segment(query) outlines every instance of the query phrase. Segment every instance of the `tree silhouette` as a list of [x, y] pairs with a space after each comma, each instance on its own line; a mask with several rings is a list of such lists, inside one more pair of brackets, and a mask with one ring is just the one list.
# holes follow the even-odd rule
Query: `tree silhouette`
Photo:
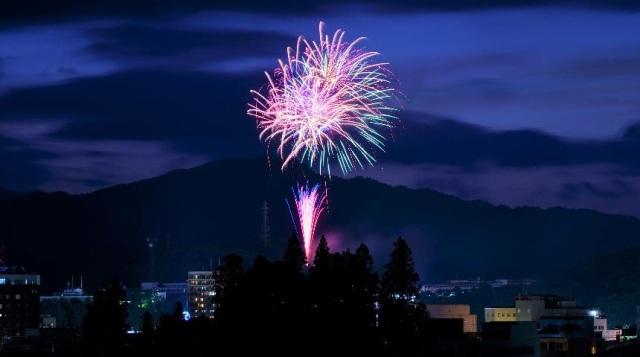
[[126, 340], [128, 327], [126, 323], [127, 314], [126, 291], [116, 276], [111, 283], [100, 289], [94, 295], [93, 301], [89, 306], [81, 327], [82, 337], [82, 348], [85, 355], [96, 356], [120, 356], [123, 352]]
[[142, 323], [140, 327], [140, 333], [135, 336], [134, 345], [136, 355], [137, 354], [141, 354], [147, 352], [153, 351], [154, 347], [155, 337], [155, 324], [153, 316], [150, 311], [144, 311], [142, 318]]
[[430, 318], [425, 305], [418, 300], [419, 288], [417, 284], [419, 280], [419, 276], [415, 270], [412, 252], [407, 243], [402, 237], [398, 237], [394, 244], [394, 248], [390, 255], [389, 261], [385, 264], [381, 282], [379, 321], [380, 328], [383, 338], [391, 353], [395, 356], [409, 356], [422, 355], [433, 349], [429, 337]]
[[180, 348], [184, 341], [185, 335], [185, 323], [183, 313], [183, 304], [179, 301], [175, 303], [174, 308], [171, 314], [161, 314], [157, 329], [156, 330], [156, 337], [158, 349], [161, 351], [169, 350], [174, 351]]
[[226, 298], [230, 291], [237, 287], [244, 273], [244, 260], [240, 255], [232, 253], [224, 256], [222, 259], [223, 264], [216, 269], [215, 282], [215, 287], [214, 304], [216, 308], [225, 303]]
[[385, 264], [381, 282], [381, 287], [383, 298], [393, 298], [393, 300], [397, 300], [412, 301], [418, 298], [419, 290], [418, 284], [419, 276], [415, 269], [412, 252], [407, 243], [401, 236], [393, 244], [394, 248], [390, 255], [389, 261]]
[[309, 269], [309, 274], [312, 275], [315, 273], [327, 273], [330, 267], [331, 252], [326, 239], [323, 234], [320, 239], [314, 255], [313, 265]]
[[369, 349], [362, 352], [366, 355], [372, 354], [378, 349], [376, 335], [376, 318], [377, 310], [376, 305], [379, 295], [379, 276], [373, 269], [373, 259], [367, 246], [362, 242], [355, 252], [353, 264], [350, 268], [353, 275], [352, 298], [353, 300], [349, 309], [352, 315], [354, 339], [357, 343]]
[[304, 250], [302, 248], [300, 241], [295, 233], [289, 238], [287, 247], [283, 257], [283, 261], [284, 263], [293, 267], [300, 272], [304, 267], [308, 263], [306, 257]]

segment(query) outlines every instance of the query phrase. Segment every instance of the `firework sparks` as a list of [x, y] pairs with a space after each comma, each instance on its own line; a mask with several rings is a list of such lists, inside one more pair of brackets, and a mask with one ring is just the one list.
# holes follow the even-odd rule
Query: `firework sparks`
[[395, 110], [386, 104], [395, 97], [386, 63], [379, 63], [370, 61], [380, 53], [366, 51], [358, 46], [365, 38], [361, 37], [350, 43], [344, 41], [344, 30], [337, 30], [332, 38], [324, 34], [324, 23], [320, 22], [319, 29], [320, 39], [319, 43], [299, 37], [296, 48], [287, 47], [287, 62], [280, 60], [273, 77], [267, 74], [266, 94], [252, 89], [254, 101], [249, 104], [248, 114], [255, 117], [260, 139], [266, 143], [268, 152], [273, 141], [277, 142], [277, 154], [283, 159], [282, 170], [295, 158], [312, 166], [317, 165], [321, 175], [324, 169], [331, 176], [330, 164], [336, 160], [342, 172], [346, 173], [365, 164], [373, 165], [376, 161], [376, 151], [384, 151], [385, 138], [380, 129], [391, 129], [396, 118], [393, 114]]
[[303, 247], [308, 261], [311, 261], [312, 245], [313, 238], [318, 220], [321, 214], [324, 210], [326, 206], [325, 204], [327, 199], [326, 190], [321, 190], [319, 184], [310, 187], [308, 183], [305, 185], [297, 185], [297, 191], [293, 189], [295, 208], [296, 206], [297, 217], [295, 217], [288, 202], [290, 212], [296, 229], [303, 240]]

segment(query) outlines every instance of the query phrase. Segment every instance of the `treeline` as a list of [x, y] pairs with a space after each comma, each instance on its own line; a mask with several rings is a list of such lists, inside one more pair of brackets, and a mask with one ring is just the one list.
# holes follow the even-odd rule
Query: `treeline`
[[159, 352], [174, 351], [193, 356], [262, 355], [297, 356], [359, 355], [378, 356], [432, 356], [437, 347], [431, 319], [425, 305], [418, 300], [419, 286], [411, 249], [402, 237], [398, 237], [381, 276], [373, 268], [373, 259], [366, 244], [362, 244], [354, 251], [331, 252], [323, 235], [320, 240], [312, 262], [308, 262], [297, 235], [291, 235], [282, 260], [272, 261], [259, 255], [246, 270], [242, 256], [235, 254], [226, 255], [217, 269], [215, 295], [202, 304], [215, 306], [214, 318], [195, 316], [188, 320], [183, 319], [181, 303], [176, 304], [173, 314], [162, 314], [157, 322], [148, 311], [144, 312], [140, 332], [134, 335], [127, 335], [126, 291], [117, 279], [95, 293], [93, 302], [89, 307], [81, 328], [81, 347], [83, 355], [94, 356], [148, 355]]

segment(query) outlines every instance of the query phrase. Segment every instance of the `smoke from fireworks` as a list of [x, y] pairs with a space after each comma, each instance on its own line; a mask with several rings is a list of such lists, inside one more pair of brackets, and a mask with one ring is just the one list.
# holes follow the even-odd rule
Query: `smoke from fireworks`
[[312, 261], [311, 260], [313, 238], [318, 220], [321, 214], [324, 210], [327, 197], [326, 190], [320, 190], [320, 186], [318, 183], [311, 188], [308, 183], [305, 185], [298, 185], [297, 189], [292, 189], [294, 196], [294, 200], [297, 216], [294, 215], [288, 202], [287, 201], [294, 225], [299, 235], [303, 240], [303, 246], [308, 262]]
[[358, 46], [365, 38], [361, 37], [350, 43], [343, 41], [344, 30], [337, 30], [332, 38], [324, 34], [324, 23], [320, 22], [319, 28], [320, 42], [308, 41], [300, 35], [296, 48], [287, 47], [287, 62], [280, 60], [272, 78], [267, 72], [266, 94], [252, 89], [254, 100], [249, 106], [247, 113], [256, 118], [260, 139], [266, 143], [268, 152], [272, 141], [277, 140], [277, 152], [283, 160], [282, 170], [295, 158], [312, 166], [316, 164], [321, 174], [324, 169], [331, 175], [330, 163], [336, 160], [342, 172], [346, 173], [365, 164], [373, 165], [376, 161], [376, 151], [384, 151], [384, 137], [380, 129], [391, 129], [396, 118], [393, 114], [395, 110], [386, 104], [393, 98], [394, 90], [391, 85], [390, 74], [386, 63], [370, 62], [379, 53], [366, 51]]

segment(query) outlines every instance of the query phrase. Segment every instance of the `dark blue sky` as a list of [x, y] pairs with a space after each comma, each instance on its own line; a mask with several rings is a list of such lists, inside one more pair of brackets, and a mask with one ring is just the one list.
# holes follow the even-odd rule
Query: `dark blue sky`
[[27, 7], [14, 3], [0, 14], [0, 186], [16, 190], [36, 189], [82, 193], [108, 186], [156, 176], [177, 168], [191, 167], [220, 158], [265, 155], [252, 118], [246, 115], [251, 90], [261, 85], [299, 35], [316, 41], [319, 21], [325, 21], [328, 34], [343, 28], [347, 42], [363, 36], [365, 49], [381, 53], [378, 60], [388, 62], [401, 90], [400, 125], [373, 167], [352, 172], [392, 184], [431, 188], [467, 199], [482, 199], [496, 204], [591, 208], [606, 212], [640, 215], [640, 8], [621, 1], [426, 1], [380, 1], [342, 5], [334, 1], [277, 8], [280, 2], [221, 1], [210, 7], [203, 1], [139, 1], [134, 9], [127, 1], [93, 1], [90, 6], [79, 0], [39, 1]]

